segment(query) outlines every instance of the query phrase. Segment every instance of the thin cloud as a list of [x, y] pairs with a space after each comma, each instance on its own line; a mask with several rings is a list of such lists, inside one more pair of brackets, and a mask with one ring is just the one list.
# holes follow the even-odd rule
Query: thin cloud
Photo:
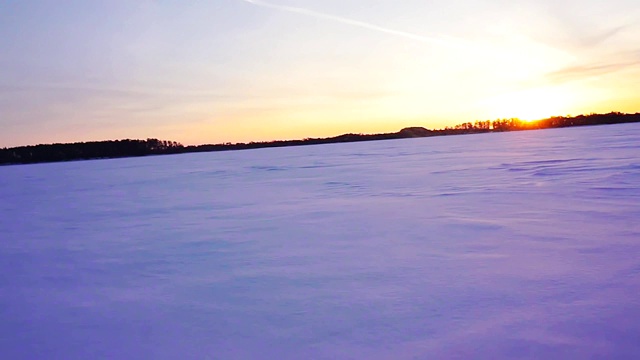
[[606, 31], [603, 31], [599, 33], [591, 36], [585, 37], [581, 39], [581, 44], [585, 47], [594, 47], [599, 45], [616, 36], [621, 32], [628, 28], [628, 25], [622, 25]]
[[240, 0], [242, 1], [257, 6], [268, 8], [299, 14], [316, 18], [340, 23], [383, 33], [424, 43], [451, 48], [458, 48], [467, 47], [460, 40], [448, 37], [438, 36], [426, 36], [385, 27], [366, 22], [338, 16], [315, 11], [303, 8], [274, 4], [258, 0]]
[[591, 51], [599, 48], [606, 44], [610, 40], [615, 38], [626, 30], [630, 28], [628, 25], [622, 25], [617, 27], [600, 31], [595, 31], [594, 29], [581, 27], [579, 28], [573, 28], [566, 30], [564, 36], [556, 34], [553, 34], [553, 39], [548, 41], [563, 49], [572, 49], [575, 51]]
[[631, 67], [638, 66], [640, 65], [637, 61], [631, 61], [629, 62], [612, 63], [602, 64], [590, 64], [567, 67], [547, 74], [546, 79], [553, 83], [562, 83], [591, 78], [621, 71]]

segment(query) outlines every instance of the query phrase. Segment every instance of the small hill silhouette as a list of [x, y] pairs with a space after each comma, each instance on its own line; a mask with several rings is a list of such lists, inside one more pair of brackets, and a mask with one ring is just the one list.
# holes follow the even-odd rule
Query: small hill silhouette
[[398, 132], [399, 135], [404, 138], [408, 138], [423, 137], [432, 136], [434, 132], [423, 127], [406, 127], [408, 128], [404, 128]]

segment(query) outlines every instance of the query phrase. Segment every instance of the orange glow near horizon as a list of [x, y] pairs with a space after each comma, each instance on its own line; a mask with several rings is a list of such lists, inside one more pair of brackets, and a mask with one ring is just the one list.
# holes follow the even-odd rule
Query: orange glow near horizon
[[487, 100], [484, 104], [488, 109], [492, 119], [505, 118], [518, 118], [524, 121], [530, 122], [557, 115], [568, 114], [573, 104], [573, 96], [571, 92], [567, 90], [555, 88], [541, 88], [503, 94]]

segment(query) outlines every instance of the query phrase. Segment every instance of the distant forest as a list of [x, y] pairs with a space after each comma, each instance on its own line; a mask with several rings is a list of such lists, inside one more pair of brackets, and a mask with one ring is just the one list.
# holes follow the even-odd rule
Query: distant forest
[[262, 148], [350, 142], [396, 139], [437, 136], [526, 130], [612, 124], [640, 122], [640, 113], [628, 114], [614, 112], [606, 114], [594, 114], [571, 117], [553, 117], [535, 121], [523, 121], [515, 118], [490, 121], [477, 121], [473, 123], [465, 123], [439, 130], [431, 130], [421, 127], [409, 127], [394, 133], [370, 134], [348, 134], [327, 138], [307, 138], [300, 140], [289, 140], [262, 142], [213, 144], [193, 146], [184, 146], [178, 142], [154, 139], [136, 140], [131, 139], [57, 144], [44, 144], [32, 146], [24, 146], [0, 149], [0, 165], [66, 161], [90, 159], [114, 158], [183, 153], [236, 150]]

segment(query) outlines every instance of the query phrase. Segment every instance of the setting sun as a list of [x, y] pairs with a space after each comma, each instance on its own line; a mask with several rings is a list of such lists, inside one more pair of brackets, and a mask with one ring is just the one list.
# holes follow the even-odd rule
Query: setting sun
[[539, 88], [503, 94], [489, 99], [484, 104], [487, 108], [492, 118], [508, 118], [515, 117], [525, 121], [533, 121], [556, 115], [563, 115], [568, 113], [572, 102], [572, 98], [571, 93], [562, 89], [552, 88]]

